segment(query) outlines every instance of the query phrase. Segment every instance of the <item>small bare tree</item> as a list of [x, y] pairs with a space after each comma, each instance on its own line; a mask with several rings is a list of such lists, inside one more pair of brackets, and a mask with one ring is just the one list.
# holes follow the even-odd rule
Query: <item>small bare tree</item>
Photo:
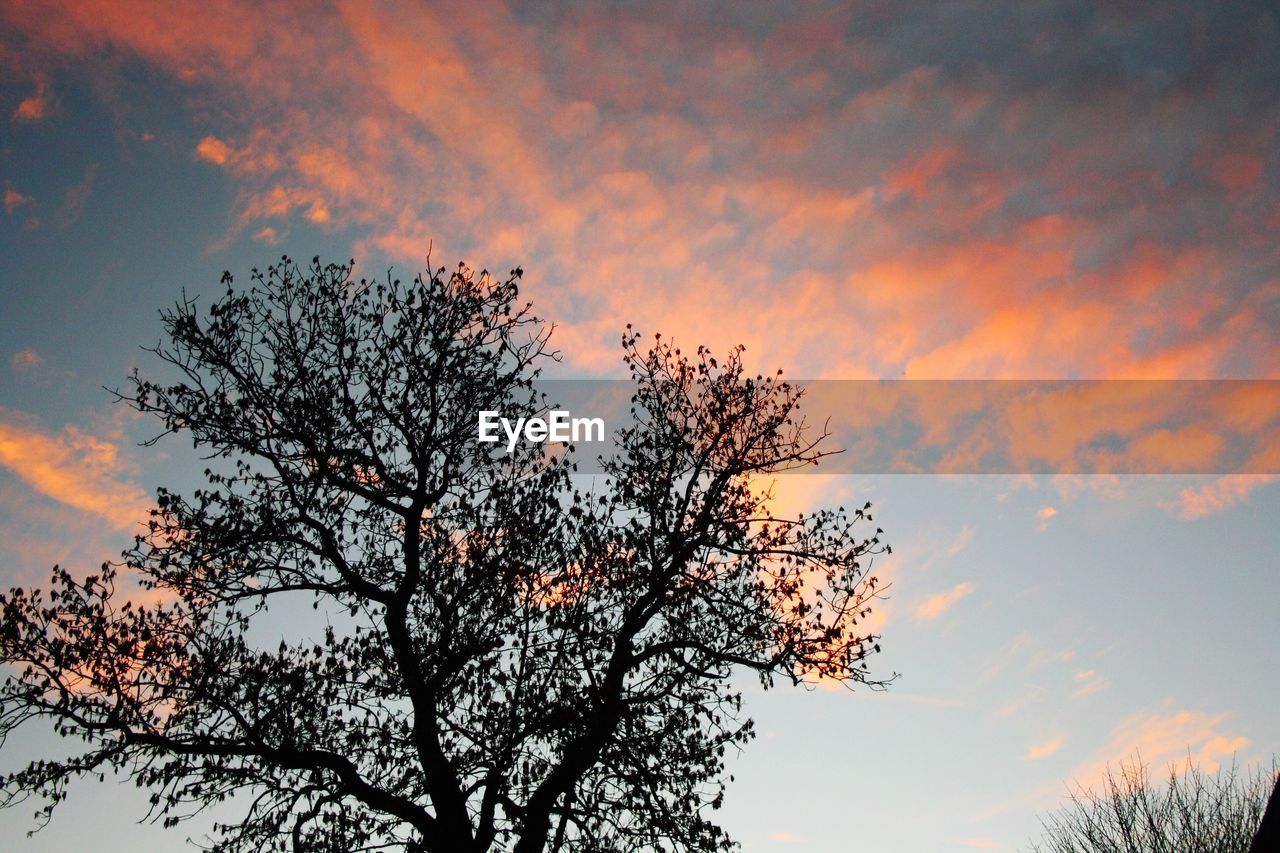
[[1100, 786], [1087, 788], [1077, 784], [1066, 806], [1040, 820], [1044, 828], [1043, 838], [1030, 848], [1035, 853], [1248, 853], [1278, 774], [1274, 763], [1269, 771], [1260, 766], [1242, 771], [1234, 764], [1210, 775], [1188, 759], [1182, 769], [1171, 763], [1167, 783], [1157, 786], [1150, 781], [1147, 767], [1138, 759], [1108, 769]]

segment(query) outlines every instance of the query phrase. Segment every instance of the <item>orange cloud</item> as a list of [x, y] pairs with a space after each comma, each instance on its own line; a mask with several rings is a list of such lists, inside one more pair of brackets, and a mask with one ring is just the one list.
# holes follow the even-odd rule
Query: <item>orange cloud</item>
[[211, 135], [203, 138], [197, 145], [196, 154], [201, 159], [216, 165], [225, 165], [233, 158], [233, 149], [225, 142]]
[[60, 434], [48, 434], [33, 425], [29, 418], [9, 410], [0, 409], [0, 464], [11, 471], [35, 491], [57, 502], [101, 517], [120, 530], [138, 532], [149, 516], [151, 504], [142, 488], [127, 479], [131, 469], [120, 457], [115, 443], [92, 436], [72, 425], [66, 426]]
[[1225, 725], [1230, 717], [1227, 713], [1210, 714], [1202, 712], [1184, 710], [1172, 713], [1158, 712], [1140, 712], [1122, 720], [1114, 726], [1106, 743], [1085, 763], [1080, 766], [1074, 775], [1077, 782], [1087, 788], [1103, 780], [1107, 766], [1139, 759], [1148, 767], [1154, 769], [1190, 760], [1208, 773], [1215, 773], [1223, 760], [1229, 760], [1252, 742], [1249, 738], [1226, 730]]
[[283, 236], [274, 228], [270, 226], [265, 226], [254, 233], [253, 239], [268, 245], [276, 245], [283, 240]]
[[959, 601], [972, 593], [974, 589], [973, 583], [962, 582], [948, 591], [931, 596], [918, 606], [916, 610], [916, 618], [920, 621], [931, 620], [943, 614]]
[[34, 94], [22, 100], [11, 116], [11, 120], [17, 122], [34, 122], [45, 118], [50, 110], [50, 102], [46, 78], [42, 75], [36, 75], [36, 90]]

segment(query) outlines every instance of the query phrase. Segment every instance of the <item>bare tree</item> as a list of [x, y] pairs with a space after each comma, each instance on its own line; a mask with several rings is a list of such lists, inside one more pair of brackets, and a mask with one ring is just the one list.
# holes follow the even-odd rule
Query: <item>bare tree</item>
[[[153, 818], [171, 826], [217, 802], [237, 804], [243, 817], [214, 831], [212, 849], [490, 851], [719, 850], [732, 844], [707, 816], [724, 795], [724, 752], [752, 735], [730, 675], [746, 669], [766, 683], [811, 679], [879, 686], [865, 665], [878, 640], [859, 627], [877, 590], [869, 563], [883, 550], [878, 533], [855, 536], [870, 507], [776, 517], [753, 480], [825, 456], [797, 413], [798, 391], [776, 376], [748, 376], [738, 350], [719, 360], [701, 348], [689, 356], [656, 337], [647, 350], [629, 329], [621, 352], [634, 382], [635, 424], [619, 429], [602, 477], [574, 477], [574, 454], [523, 443], [513, 452], [477, 441], [478, 411], [533, 413], [543, 406], [531, 383], [548, 357], [549, 329], [517, 301], [518, 268], [506, 279], [440, 268], [409, 283], [355, 281], [350, 264], [299, 268], [286, 258], [240, 291], [225, 274], [225, 294], [203, 311], [187, 297], [162, 315], [168, 342], [152, 350], [175, 374], [168, 383], [139, 378], [122, 398], [190, 439], [209, 460], [205, 486], [185, 496], [161, 489], [148, 530], [120, 560], [82, 581], [57, 568], [49, 591], [15, 589], [0, 597], [1, 736], [44, 719], [79, 745], [70, 755], [34, 763], [2, 781], [8, 803], [35, 794], [47, 821], [71, 778], [113, 770], [152, 790]], [[124, 593], [126, 579], [150, 587], [153, 603], [139, 604]], [[316, 609], [311, 624], [297, 617], [299, 599]]]
[[1109, 767], [1098, 789], [1076, 786], [1064, 808], [1041, 819], [1044, 837], [1030, 848], [1037, 853], [1247, 853], [1258, 829], [1269, 794], [1278, 777], [1274, 763], [1269, 771], [1257, 767], [1242, 772], [1235, 764], [1210, 775], [1189, 760], [1180, 768], [1171, 764], [1167, 782], [1159, 787], [1150, 781], [1146, 766], [1138, 759], [1120, 765], [1118, 770]]

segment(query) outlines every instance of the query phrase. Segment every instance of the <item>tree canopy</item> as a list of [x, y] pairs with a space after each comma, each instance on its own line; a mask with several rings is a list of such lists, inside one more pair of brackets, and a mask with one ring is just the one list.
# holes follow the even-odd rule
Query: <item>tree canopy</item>
[[514, 451], [477, 441], [477, 411], [532, 413], [546, 408], [533, 383], [550, 358], [550, 329], [518, 298], [519, 268], [504, 277], [438, 267], [410, 281], [355, 279], [352, 264], [300, 266], [285, 258], [239, 289], [228, 273], [223, 294], [206, 307], [187, 296], [161, 315], [167, 338], [152, 351], [169, 379], [134, 377], [120, 398], [189, 439], [208, 462], [202, 487], [185, 494], [160, 488], [148, 528], [122, 556], [86, 578], [56, 567], [48, 590], [14, 588], [0, 597], [0, 737], [47, 720], [75, 746], [64, 756], [35, 762], [2, 780], [8, 803], [35, 795], [47, 820], [73, 778], [115, 771], [150, 790], [154, 818], [171, 825], [215, 803], [229, 802], [240, 817], [215, 829], [216, 850], [626, 851], [726, 849], [732, 842], [709, 818], [725, 793], [725, 752], [752, 736], [733, 673], [754, 672], [764, 684], [813, 680], [881, 686], [866, 665], [879, 640], [861, 627], [878, 587], [868, 569], [883, 546], [866, 507], [774, 514], [764, 485], [770, 474], [818, 462], [828, 451], [799, 415], [800, 392], [778, 376], [748, 375], [739, 349], [719, 357], [625, 331], [620, 352], [633, 381], [635, 422], [618, 428], [601, 476], [575, 475], [575, 449], [521, 443]]

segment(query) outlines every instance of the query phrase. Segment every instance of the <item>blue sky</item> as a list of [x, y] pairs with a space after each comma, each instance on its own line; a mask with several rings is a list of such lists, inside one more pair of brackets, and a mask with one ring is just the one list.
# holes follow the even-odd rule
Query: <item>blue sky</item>
[[[39, 581], [55, 561], [86, 572], [123, 548], [158, 484], [192, 484], [183, 447], [137, 448], [152, 428], [108, 401], [160, 333], [157, 311], [186, 292], [213, 293], [224, 268], [241, 277], [283, 255], [355, 260], [367, 275], [459, 261], [502, 271], [519, 264], [539, 313], [556, 322], [564, 376], [621, 376], [617, 339], [626, 322], [720, 350], [745, 342], [750, 364], [819, 378], [1280, 378], [1280, 72], [1270, 56], [1280, 25], [1263, 4], [1154, 4], [1137, 12], [1074, 4], [937, 4], [924, 11], [887, 4], [703, 5], [322, 3], [305, 16], [282, 4], [0, 3], [0, 174], [6, 207], [0, 218], [0, 574], [6, 584]], [[863, 476], [787, 478], [778, 498], [796, 506], [870, 499], [896, 553], [876, 568], [893, 585], [877, 616], [885, 650], [875, 667], [902, 675], [886, 693], [746, 688], [761, 736], [737, 759], [722, 822], [749, 850], [1015, 850], [1035, 834], [1035, 814], [1058, 803], [1067, 783], [1139, 752], [1153, 765], [1191, 756], [1204, 763], [1268, 761], [1280, 745], [1274, 658], [1280, 497], [1274, 474], [1228, 475], [1217, 476]], [[185, 832], [137, 826], [146, 798], [112, 784], [79, 786], [33, 849], [180, 849]], [[31, 822], [24, 807], [0, 813], [0, 846], [18, 846]], [[5, 748], [4, 765], [55, 746], [36, 736]], [[1275, 431], [1262, 433], [1256, 471], [1278, 471]]]

